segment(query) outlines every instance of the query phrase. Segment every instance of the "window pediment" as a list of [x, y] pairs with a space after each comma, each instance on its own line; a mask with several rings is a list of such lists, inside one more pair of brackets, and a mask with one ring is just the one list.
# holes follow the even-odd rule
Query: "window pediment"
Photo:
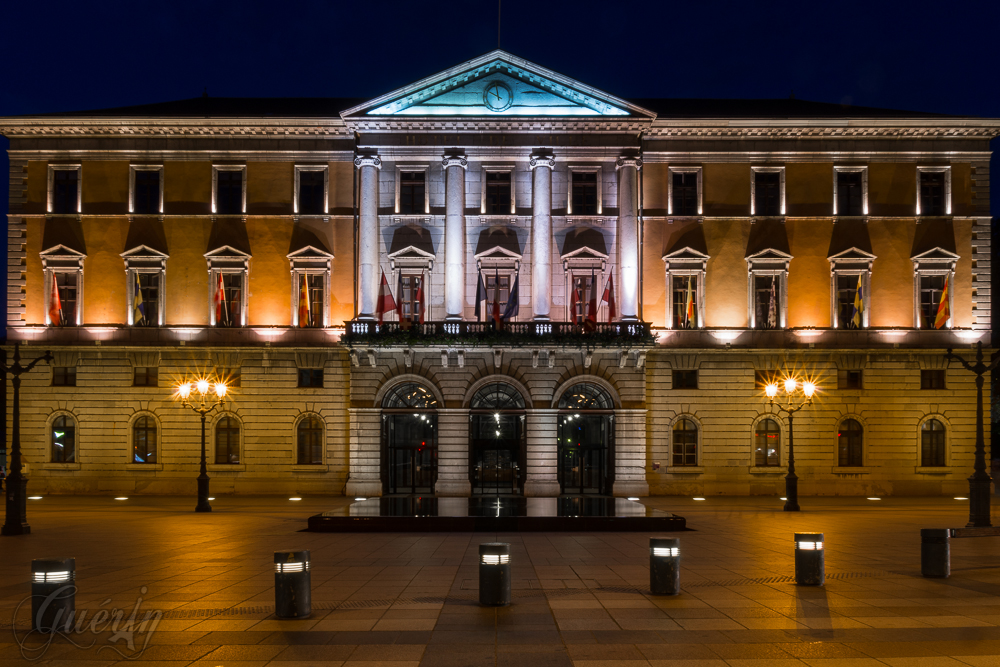
[[697, 268], [704, 271], [708, 260], [710, 259], [709, 255], [691, 247], [687, 246], [661, 256], [668, 270], [675, 269]]
[[43, 266], [47, 260], [51, 261], [68, 260], [79, 262], [86, 258], [86, 254], [73, 249], [63, 244], [60, 244], [39, 252], [39, 254], [43, 261]]
[[923, 263], [950, 263], [955, 262], [959, 259], [959, 255], [941, 247], [936, 247], [910, 257], [914, 262]]
[[428, 270], [432, 269], [436, 259], [435, 255], [415, 246], [408, 246], [387, 255], [392, 269], [401, 268], [420, 268]]

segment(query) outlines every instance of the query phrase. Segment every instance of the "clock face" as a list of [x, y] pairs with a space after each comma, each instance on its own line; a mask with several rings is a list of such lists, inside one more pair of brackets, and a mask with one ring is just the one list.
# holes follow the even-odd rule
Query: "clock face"
[[484, 104], [491, 110], [497, 112], [505, 110], [511, 106], [512, 102], [512, 94], [510, 88], [503, 83], [497, 82], [490, 82], [484, 90]]

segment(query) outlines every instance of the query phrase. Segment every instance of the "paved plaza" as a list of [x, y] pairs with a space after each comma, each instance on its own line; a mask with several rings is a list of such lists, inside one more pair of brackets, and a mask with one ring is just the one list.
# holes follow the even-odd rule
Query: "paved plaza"
[[[686, 516], [690, 531], [672, 534], [682, 539], [682, 594], [672, 599], [650, 596], [647, 533], [405, 534], [317, 534], [301, 532], [309, 515], [349, 502], [342, 498], [218, 497], [212, 514], [195, 514], [193, 498], [159, 497], [47, 497], [29, 503], [30, 536], [0, 538], [0, 663], [75, 666], [122, 664], [320, 667], [435, 666], [609, 667], [613, 665], [676, 667], [831, 667], [1000, 665], [1000, 538], [952, 539], [952, 578], [934, 581], [920, 577], [919, 528], [965, 526], [968, 502], [946, 498], [801, 498], [803, 513], [786, 514], [778, 498], [648, 498], [642, 502]], [[15, 608], [29, 593], [30, 562], [34, 557], [76, 557], [79, 610], [89, 611], [78, 631], [44, 645], [41, 637], [24, 636], [30, 628], [28, 610]], [[313, 615], [305, 620], [285, 621], [273, 619], [273, 551], [311, 549]], [[481, 541], [511, 542], [514, 602], [507, 609], [478, 606], [477, 551]], [[825, 532], [827, 583], [823, 588], [798, 587], [792, 582], [794, 531]], [[163, 612], [155, 630], [116, 635], [97, 614], [100, 609], [132, 610]], [[1000, 522], [997, 498], [992, 521]]]

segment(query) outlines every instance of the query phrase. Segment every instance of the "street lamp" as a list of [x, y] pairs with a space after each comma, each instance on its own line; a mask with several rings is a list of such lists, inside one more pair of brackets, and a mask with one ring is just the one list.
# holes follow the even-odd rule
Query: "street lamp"
[[970, 489], [969, 495], [970, 505], [968, 527], [991, 527], [991, 517], [990, 485], [992, 478], [986, 470], [983, 419], [983, 398], [984, 374], [993, 370], [1000, 362], [1000, 357], [993, 358], [988, 365], [983, 362], [982, 341], [977, 346], [976, 363], [972, 364], [955, 354], [949, 348], [945, 356], [949, 363], [953, 360], [959, 361], [964, 369], [976, 374], [977, 397], [976, 434], [974, 474], [968, 478]]
[[192, 382], [185, 382], [177, 387], [176, 395], [181, 401], [183, 406], [191, 409], [201, 416], [201, 450], [200, 473], [198, 477], [198, 501], [195, 512], [211, 512], [212, 508], [209, 502], [209, 485], [210, 479], [207, 473], [206, 448], [206, 417], [214, 410], [224, 405], [225, 398], [227, 394], [227, 385], [223, 382], [211, 382], [205, 378], [200, 378]]
[[[795, 472], [794, 461], [794, 442], [793, 421], [794, 413], [811, 404], [816, 388], [815, 384], [809, 381], [800, 383], [794, 378], [787, 378], [783, 384], [786, 397], [786, 405], [775, 401], [780, 388], [777, 383], [768, 384], [765, 389], [769, 405], [788, 415], [789, 427], [788, 460], [788, 472], [785, 478], [786, 486], [786, 500], [783, 511], [799, 511], [798, 498], [798, 478]], [[800, 398], [804, 394], [804, 399]]]

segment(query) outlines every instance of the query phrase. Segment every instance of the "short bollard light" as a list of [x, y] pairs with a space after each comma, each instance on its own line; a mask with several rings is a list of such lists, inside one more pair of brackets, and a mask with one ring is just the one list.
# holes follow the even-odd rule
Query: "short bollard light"
[[680, 538], [673, 538], [651, 537], [649, 541], [650, 549], [650, 588], [653, 595], [678, 595], [680, 591]]
[[275, 573], [275, 616], [280, 619], [300, 619], [308, 617], [311, 613], [310, 550], [284, 551], [274, 553]]
[[480, 604], [487, 606], [506, 606], [510, 604], [511, 598], [511, 586], [510, 547], [509, 543], [485, 543], [479, 545], [479, 594]]
[[31, 564], [32, 580], [31, 584], [32, 602], [32, 630], [44, 633], [65, 632], [72, 628], [75, 609], [75, 558], [63, 559], [34, 559]]
[[797, 584], [811, 586], [821, 586], [825, 584], [824, 537], [824, 533], [795, 533], [795, 579]]
[[921, 570], [924, 577], [948, 578], [950, 574], [950, 529], [921, 529]]

